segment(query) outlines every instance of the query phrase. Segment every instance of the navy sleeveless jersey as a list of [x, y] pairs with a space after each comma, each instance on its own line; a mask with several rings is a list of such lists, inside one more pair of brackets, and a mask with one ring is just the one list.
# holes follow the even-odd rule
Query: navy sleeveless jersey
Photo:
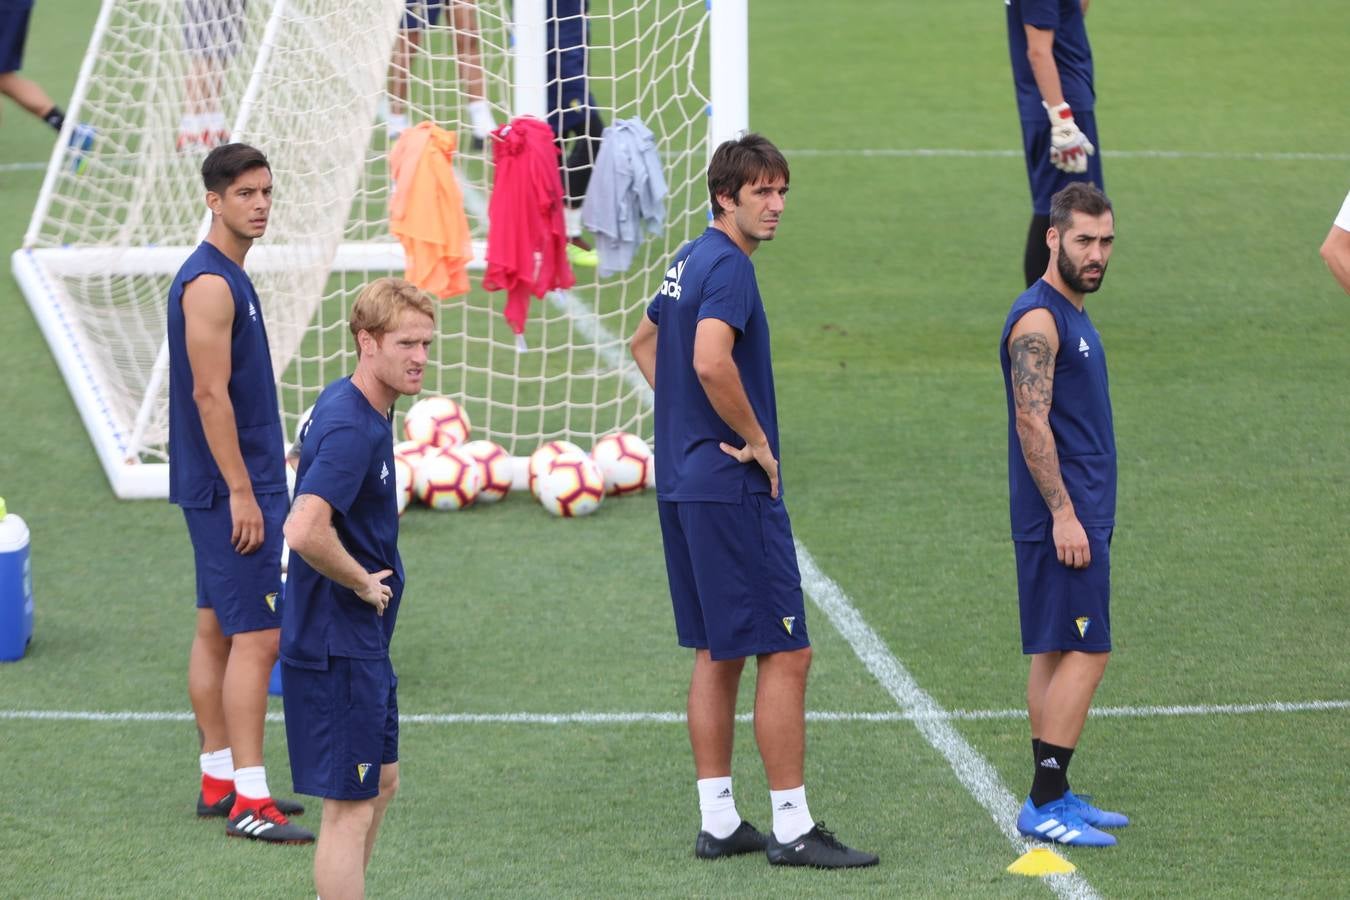
[[740, 448], [745, 442], [714, 410], [692, 366], [696, 326], [703, 318], [716, 318], [729, 324], [737, 333], [732, 355], [752, 409], [765, 433], [775, 458], [779, 458], [779, 441], [768, 324], [750, 258], [723, 232], [711, 227], [677, 253], [658, 292], [648, 307], [647, 317], [658, 326], [654, 416], [657, 489], [659, 500], [740, 502], [744, 492], [769, 493], [769, 479], [758, 463], [740, 463], [719, 448], [720, 441]]
[[255, 494], [286, 492], [284, 444], [271, 357], [259, 299], [245, 271], [209, 242], [202, 242], [183, 264], [170, 287], [167, 316], [167, 340], [169, 352], [169, 435], [170, 501], [186, 508], [205, 508], [229, 492], [206, 440], [197, 406], [193, 398], [194, 380], [187, 353], [182, 299], [185, 286], [203, 274], [219, 275], [227, 282], [235, 305], [231, 334], [231, 373], [228, 390], [235, 417], [240, 448]]
[[332, 521], [343, 547], [368, 573], [389, 569], [394, 573], [383, 582], [392, 589], [392, 597], [382, 616], [353, 591], [316, 572], [299, 554], [292, 553], [282, 617], [280, 655], [286, 663], [302, 668], [327, 669], [329, 656], [382, 660], [387, 656], [403, 593], [404, 571], [397, 547], [399, 521], [396, 494], [392, 426], [388, 417], [377, 412], [347, 377], [330, 383], [321, 394], [304, 429], [295, 495], [313, 494], [333, 507]]
[[1006, 13], [1009, 48], [1019, 112], [1022, 121], [1049, 122], [1027, 55], [1028, 45], [1024, 25], [1054, 31], [1053, 56], [1058, 71], [1064, 98], [1074, 112], [1093, 111], [1095, 100], [1093, 62], [1080, 0], [1006, 0]]
[[1115, 525], [1117, 459], [1105, 355], [1100, 338], [1085, 311], [1081, 311], [1042, 278], [1015, 300], [1003, 329], [1000, 350], [1008, 413], [1008, 463], [1012, 533], [1013, 540], [1038, 540], [1044, 537], [1052, 516], [1025, 462], [1016, 428], [1008, 337], [1015, 323], [1032, 309], [1046, 308], [1055, 319], [1060, 345], [1054, 364], [1053, 396], [1049, 421], [1056, 445], [1062, 477], [1080, 523], [1085, 527], [1110, 527]]

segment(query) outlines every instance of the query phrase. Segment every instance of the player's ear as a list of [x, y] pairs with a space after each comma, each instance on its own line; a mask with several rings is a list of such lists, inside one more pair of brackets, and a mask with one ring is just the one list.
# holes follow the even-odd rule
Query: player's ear
[[358, 359], [375, 353], [379, 345], [377, 338], [365, 329], [358, 330], [357, 339], [359, 352]]
[[218, 193], [208, 190], [206, 194], [206, 204], [213, 215], [221, 215], [222, 198]]
[[724, 212], [730, 211], [739, 205], [735, 195], [728, 193], [718, 193], [717, 198], [720, 210]]

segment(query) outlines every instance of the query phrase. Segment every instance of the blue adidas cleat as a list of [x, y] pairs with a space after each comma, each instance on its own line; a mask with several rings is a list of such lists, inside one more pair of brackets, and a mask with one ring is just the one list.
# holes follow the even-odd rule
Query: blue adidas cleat
[[1085, 823], [1099, 829], [1107, 829], [1122, 828], [1129, 825], [1129, 819], [1125, 814], [1100, 809], [1091, 804], [1091, 797], [1087, 795], [1075, 795], [1072, 791], [1068, 791], [1063, 798]]
[[1016, 826], [1021, 834], [1039, 840], [1073, 846], [1103, 847], [1116, 845], [1117, 840], [1114, 836], [1096, 828], [1084, 821], [1072, 804], [1062, 797], [1037, 808], [1028, 797], [1018, 816]]
[[84, 174], [88, 164], [88, 155], [94, 144], [97, 133], [93, 127], [79, 122], [72, 130], [68, 145], [68, 164], [70, 171], [78, 175]]

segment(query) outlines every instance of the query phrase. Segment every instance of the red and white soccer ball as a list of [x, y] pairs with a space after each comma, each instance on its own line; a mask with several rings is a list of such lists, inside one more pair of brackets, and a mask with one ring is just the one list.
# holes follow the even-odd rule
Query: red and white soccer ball
[[531, 454], [528, 464], [528, 485], [532, 495], [538, 498], [539, 494], [538, 485], [538, 479], [556, 457], [565, 452], [573, 452], [585, 455], [581, 448], [571, 442], [563, 440], [555, 440], [541, 446]]
[[440, 447], [456, 446], [467, 441], [472, 429], [467, 413], [452, 399], [444, 396], [433, 396], [420, 399], [409, 408], [404, 420], [404, 433], [409, 440]]
[[398, 514], [402, 516], [406, 510], [413, 496], [413, 486], [414, 474], [412, 466], [405, 457], [395, 454], [394, 459], [395, 483]]
[[502, 447], [488, 440], [477, 440], [468, 442], [456, 449], [472, 458], [480, 465], [480, 481], [481, 487], [476, 503], [495, 503], [504, 498], [512, 487], [512, 465], [510, 457]]
[[605, 496], [604, 478], [598, 465], [585, 452], [568, 452], [557, 455], [537, 478], [539, 503], [551, 514], [562, 517], [578, 517], [588, 515], [598, 509]]
[[444, 511], [461, 509], [472, 504], [477, 497], [481, 488], [481, 467], [476, 460], [458, 448], [425, 455], [418, 477], [420, 498], [430, 508]]
[[642, 491], [647, 485], [653, 457], [650, 448], [641, 438], [626, 432], [615, 432], [600, 438], [593, 447], [591, 455], [603, 474], [607, 494], [618, 495]]

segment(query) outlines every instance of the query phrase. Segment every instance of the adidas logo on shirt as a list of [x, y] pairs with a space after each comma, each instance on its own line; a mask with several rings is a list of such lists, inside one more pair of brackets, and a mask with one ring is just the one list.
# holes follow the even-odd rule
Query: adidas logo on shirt
[[680, 300], [681, 289], [679, 281], [686, 263], [685, 259], [681, 260], [674, 266], [668, 269], [658, 293], [663, 296], [667, 296], [676, 301]]
[[389, 473], [389, 470], [386, 462], [382, 462], [382, 466], [380, 474], [380, 478], [382, 483], [386, 483]]
[[1078, 349], [1085, 357], [1089, 355], [1090, 349], [1084, 338], [1080, 336], [1080, 341], [1078, 347]]
[[248, 312], [251, 320], [255, 322], [257, 321], [257, 310], [255, 304], [251, 300], [249, 301]]

